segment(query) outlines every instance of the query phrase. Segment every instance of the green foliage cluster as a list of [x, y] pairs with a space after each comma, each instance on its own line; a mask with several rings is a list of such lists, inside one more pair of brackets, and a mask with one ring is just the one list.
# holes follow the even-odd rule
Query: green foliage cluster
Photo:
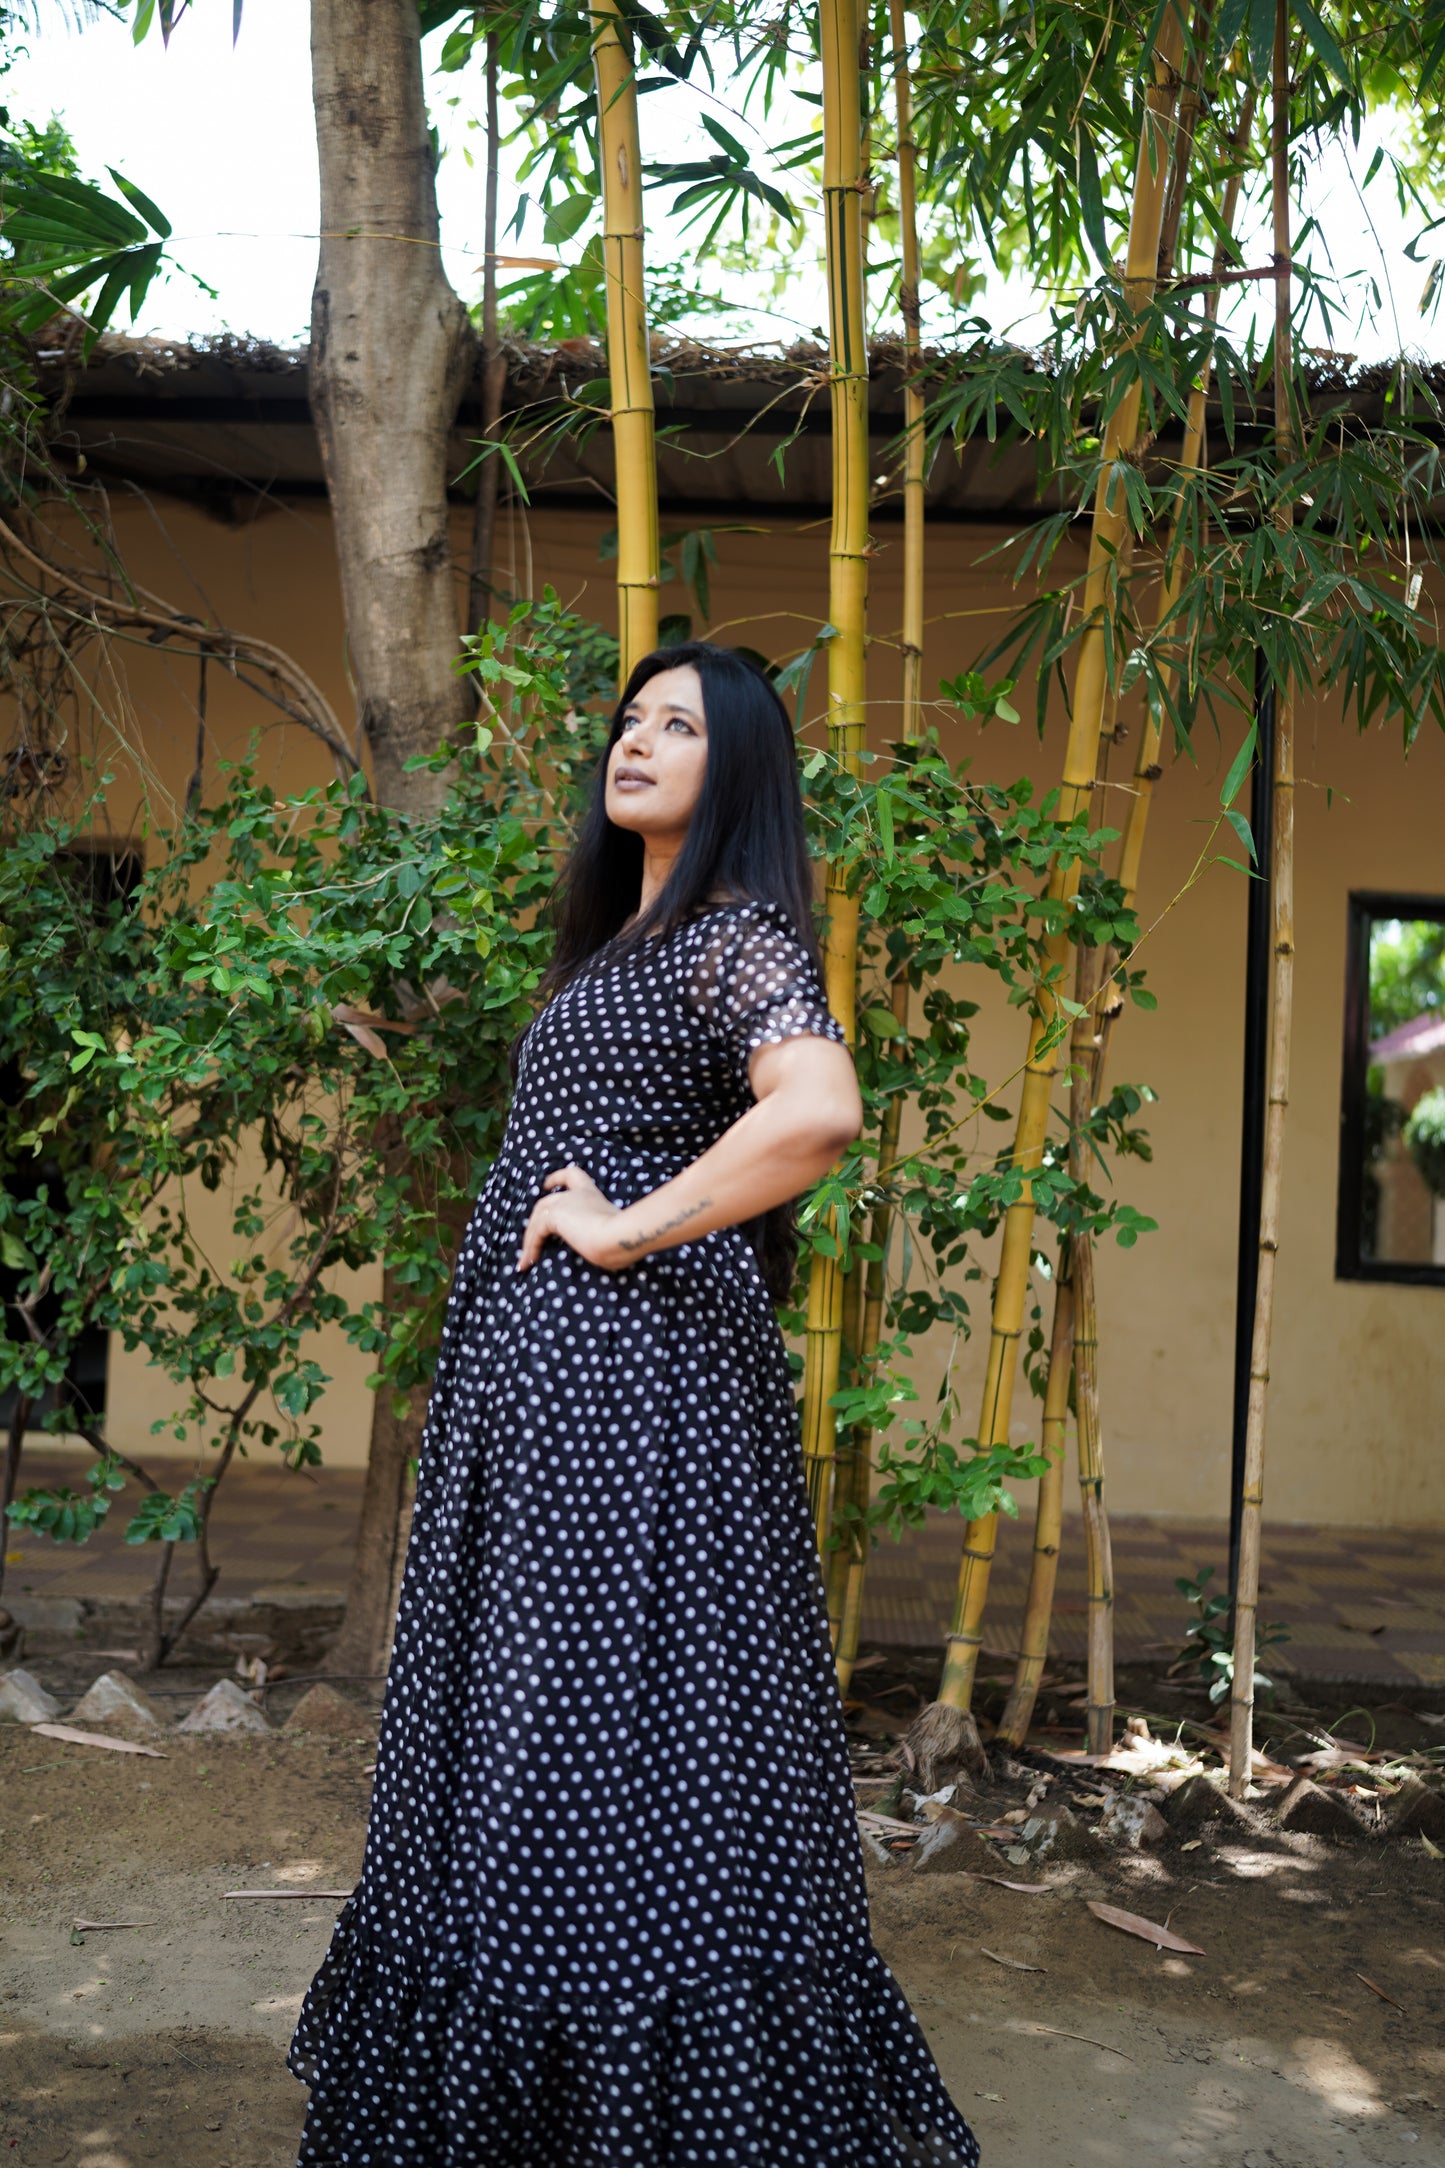
[[[529, 1018], [548, 949], [544, 905], [601, 723], [588, 705], [611, 661], [594, 632], [548, 598], [468, 643], [482, 718], [463, 742], [437, 753], [451, 789], [436, 817], [404, 818], [372, 803], [360, 778], [282, 800], [246, 765], [226, 773], [221, 796], [150, 839], [152, 861], [125, 894], [77, 877], [104, 798], [68, 822], [44, 816], [19, 829], [0, 869], [0, 1062], [17, 1084], [0, 1119], [0, 1240], [13, 1281], [0, 1348], [0, 1383], [91, 1441], [98, 1455], [87, 1492], [32, 1488], [11, 1515], [62, 1540], [84, 1540], [129, 1475], [144, 1486], [126, 1540], [203, 1539], [216, 1484], [234, 1454], [272, 1447], [298, 1468], [318, 1460], [319, 1327], [334, 1325], [371, 1358], [375, 1387], [405, 1397], [429, 1377], [457, 1230], [501, 1135], [513, 1039]], [[978, 1003], [957, 991], [960, 964], [1025, 1004], [1038, 983], [1042, 872], [1061, 849], [1086, 869], [1071, 929], [1081, 941], [1129, 940], [1134, 929], [1098, 862], [1107, 835], [1061, 821], [1030, 784], [980, 785], [932, 739], [871, 760], [857, 780], [818, 751], [806, 763], [814, 847], [849, 866], [861, 888], [867, 928], [861, 1071], [869, 1124], [858, 1150], [804, 1205], [803, 1242], [866, 1259], [882, 1116], [891, 1099], [907, 1093], [923, 1119], [919, 1143], [886, 1177], [897, 1225], [886, 1347], [839, 1395], [840, 1416], [883, 1434], [882, 1519], [898, 1522], [928, 1501], [972, 1504], [1034, 1466], [1029, 1455], [970, 1456], [950, 1384], [926, 1419], [908, 1413], [916, 1336], [939, 1324], [962, 1336], [986, 1239], [1023, 1179], [991, 1137], [1011, 1080], [989, 1083], [976, 1071], [969, 1034]], [[173, 1382], [175, 1407], [164, 1428], [197, 1450], [201, 1473], [174, 1496], [112, 1451], [73, 1389], [73, 1353], [82, 1331], [116, 1331]], [[1044, 1217], [1131, 1240], [1149, 1221], [1070, 1175], [1062, 1130], [1035, 1182]], [[1146, 1094], [1124, 1090], [1090, 1120], [1094, 1160], [1148, 1149], [1133, 1123]], [[395, 1315], [352, 1295], [336, 1270], [382, 1259], [412, 1299]], [[196, 1185], [231, 1196], [230, 1249], [208, 1255], [192, 1223]], [[886, 993], [899, 967], [915, 985], [914, 1028], [900, 1035]]]
[[1445, 1016], [1445, 918], [1376, 922], [1371, 927], [1369, 957], [1369, 1030], [1373, 1040], [1422, 1016], [1434, 1013]]
[[[108, 897], [78, 875], [104, 817], [104, 790], [72, 821], [43, 816], [14, 831], [0, 867], [0, 1068], [14, 1083], [0, 1117], [0, 1240], [12, 1280], [0, 1353], [0, 1387], [45, 1410], [49, 1425], [88, 1434], [99, 1455], [89, 1499], [32, 1492], [12, 1516], [77, 1540], [109, 1509], [118, 1460], [76, 1399], [72, 1356], [83, 1330], [114, 1331], [173, 1381], [175, 1438], [215, 1452], [214, 1470], [171, 1500], [151, 1484], [127, 1540], [197, 1535], [231, 1454], [270, 1445], [296, 1467], [319, 1460], [315, 1408], [328, 1380], [314, 1352], [317, 1328], [331, 1323], [372, 1357], [375, 1385], [404, 1397], [429, 1377], [457, 1225], [501, 1130], [512, 1042], [528, 1018], [547, 947], [535, 913], [552, 884], [577, 760], [589, 750], [572, 698], [586, 634], [549, 599], [477, 638], [467, 656], [488, 720], [443, 754], [452, 789], [438, 817], [415, 822], [375, 805], [360, 778], [281, 800], [245, 765], [226, 773], [223, 795], [150, 839], [152, 860], [130, 892]], [[398, 1316], [349, 1296], [336, 1270], [386, 1257], [412, 1299]], [[207, 1255], [191, 1223], [195, 1186], [232, 1194], [230, 1253]]]
[[[1215, 1568], [1206, 1565], [1195, 1578], [1177, 1577], [1174, 1585], [1194, 1614], [1186, 1631], [1184, 1643], [1170, 1674], [1192, 1670], [1208, 1688], [1211, 1703], [1220, 1704], [1231, 1695], [1234, 1675], [1233, 1606], [1229, 1594], [1223, 1591], [1208, 1592]], [[1258, 1667], [1259, 1659], [1268, 1648], [1288, 1642], [1289, 1630], [1280, 1623], [1257, 1623], [1255, 1640], [1256, 1662], [1252, 1683], [1253, 1693], [1273, 1701], [1275, 1681]]]
[[1402, 1131], [1403, 1142], [1423, 1180], [1437, 1197], [1445, 1197], [1445, 1087], [1436, 1087], [1422, 1095], [1411, 1111]]

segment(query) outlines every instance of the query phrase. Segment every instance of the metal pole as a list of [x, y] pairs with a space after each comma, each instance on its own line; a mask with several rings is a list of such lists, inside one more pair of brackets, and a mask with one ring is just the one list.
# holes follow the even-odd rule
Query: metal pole
[[1248, 885], [1241, 1146], [1230, 1503], [1229, 1588], [1232, 1602], [1236, 1587], [1243, 1502], [1246, 1433], [1257, 1282], [1267, 1084], [1270, 959], [1272, 931], [1272, 839], [1275, 694], [1263, 652], [1256, 651], [1255, 714], [1257, 738], [1251, 788], [1251, 825], [1257, 863]]

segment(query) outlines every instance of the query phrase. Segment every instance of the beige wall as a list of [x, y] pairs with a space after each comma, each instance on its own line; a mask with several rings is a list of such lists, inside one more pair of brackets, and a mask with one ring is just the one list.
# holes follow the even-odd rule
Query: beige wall
[[[1407, 764], [1396, 731], [1360, 737], [1331, 711], [1305, 707], [1300, 725], [1297, 1023], [1270, 1423], [1267, 1510], [1278, 1519], [1445, 1525], [1445, 1290], [1334, 1281], [1333, 1250], [1346, 898], [1351, 887], [1445, 892], [1445, 744], [1428, 723]], [[1220, 1516], [1227, 1509], [1245, 880], [1220, 865], [1180, 894], [1207, 837], [1241, 725], [1233, 720], [1220, 744], [1203, 724], [1193, 762], [1172, 762], [1155, 798], [1141, 898], [1146, 964], [1160, 1009], [1126, 1014], [1114, 1042], [1113, 1075], [1153, 1085], [1154, 1165], [1124, 1170], [1122, 1192], [1161, 1224], [1131, 1252], [1109, 1245], [1101, 1260], [1102, 1368], [1109, 1489], [1116, 1510]], [[187, 509], [120, 510], [123, 550], [137, 577], [184, 607], [203, 607], [293, 650], [351, 723], [328, 521], [322, 505], [272, 508], [249, 526], [225, 527]], [[826, 615], [826, 527], [771, 523], [766, 533], [720, 537], [713, 632], [779, 653], [797, 649]], [[1009, 608], [1010, 591], [995, 567], [980, 564], [1002, 534], [945, 526], [931, 534], [927, 683], [968, 665]], [[511, 536], [515, 561], [585, 612], [610, 617], [610, 583], [595, 546], [611, 516], [541, 508]], [[181, 794], [194, 749], [194, 668], [143, 652], [126, 664], [135, 735], [163, 788]], [[365, 1363], [344, 1349], [321, 1356], [338, 1381], [325, 1406], [326, 1450], [338, 1462], [360, 1461], [366, 1439]], [[1041, 749], [1029, 723], [980, 735], [973, 753], [979, 774], [1056, 780], [1060, 754], [1056, 724]], [[112, 1373], [116, 1440], [140, 1446], [160, 1405], [153, 1378], [117, 1350]], [[288, 726], [271, 726], [263, 758], [278, 785], [302, 786], [326, 775], [323, 750]], [[872, 621], [882, 642], [899, 623], [899, 530], [884, 526], [873, 571]], [[1023, 1019], [991, 1000], [977, 1030], [980, 1065], [992, 1076], [1017, 1066]], [[211, 717], [220, 750], [235, 753], [265, 710], [235, 687], [213, 684]], [[880, 643], [873, 658], [874, 728], [887, 737], [897, 680], [892, 653]], [[979, 1341], [962, 1358], [964, 1405], [975, 1403]], [[1016, 1435], [1035, 1435], [1036, 1407], [1021, 1391]], [[1110, 784], [1104, 816], [1122, 826], [1123, 792]], [[221, 1200], [200, 1199], [197, 1210], [225, 1221]], [[1128, 775], [1128, 746], [1115, 751], [1116, 775]], [[670, 588], [663, 608], [685, 608], [680, 589]]]

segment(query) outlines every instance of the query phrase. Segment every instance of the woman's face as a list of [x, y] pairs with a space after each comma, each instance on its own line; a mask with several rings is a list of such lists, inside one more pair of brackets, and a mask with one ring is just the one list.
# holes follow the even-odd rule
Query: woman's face
[[696, 668], [686, 665], [658, 672], [645, 683], [624, 713], [621, 731], [611, 750], [606, 771], [605, 808], [612, 822], [652, 843], [681, 843], [702, 790], [707, 760], [707, 736], [702, 684]]

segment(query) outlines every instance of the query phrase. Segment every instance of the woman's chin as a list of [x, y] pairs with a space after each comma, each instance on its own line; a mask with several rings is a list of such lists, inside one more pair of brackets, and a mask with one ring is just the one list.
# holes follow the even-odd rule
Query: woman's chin
[[671, 824], [664, 818], [659, 820], [657, 808], [640, 803], [630, 795], [609, 800], [606, 807], [608, 818], [615, 827], [638, 834], [645, 839], [667, 833]]

